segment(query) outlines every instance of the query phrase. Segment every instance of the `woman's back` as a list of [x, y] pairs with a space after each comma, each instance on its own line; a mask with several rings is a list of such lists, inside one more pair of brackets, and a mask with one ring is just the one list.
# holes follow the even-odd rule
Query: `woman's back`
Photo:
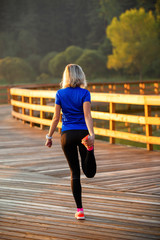
[[88, 90], [79, 87], [71, 88], [73, 87], [69, 87], [62, 89], [58, 90], [56, 95], [56, 99], [55, 103], [61, 106], [63, 114], [62, 117], [62, 131], [77, 129], [87, 129], [84, 117], [83, 108], [83, 103], [87, 101], [88, 102], [90, 102], [90, 94]]

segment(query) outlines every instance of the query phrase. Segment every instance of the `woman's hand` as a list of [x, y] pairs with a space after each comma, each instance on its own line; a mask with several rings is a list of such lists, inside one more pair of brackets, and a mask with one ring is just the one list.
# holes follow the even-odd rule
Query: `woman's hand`
[[48, 146], [50, 148], [52, 145], [52, 140], [51, 139], [47, 139], [46, 144], [45, 142], [45, 146]]
[[94, 144], [95, 137], [93, 134], [92, 136], [88, 136], [88, 137], [87, 141], [86, 139], [83, 140], [83, 144], [88, 147], [92, 147]]
[[95, 136], [88, 136], [88, 140], [86, 141], [87, 145], [87, 146], [92, 147], [94, 144]]

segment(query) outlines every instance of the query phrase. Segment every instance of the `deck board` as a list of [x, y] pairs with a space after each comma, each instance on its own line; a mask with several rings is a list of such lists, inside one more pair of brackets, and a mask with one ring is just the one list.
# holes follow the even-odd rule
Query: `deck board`
[[70, 173], [60, 145], [59, 133], [54, 134], [53, 148], [49, 149], [44, 146], [46, 131], [41, 131], [37, 128], [31, 128], [27, 125], [23, 125], [21, 121], [17, 121], [10, 116], [10, 107], [4, 105], [0, 107], [1, 114], [0, 139], [0, 239], [17, 240], [27, 240], [31, 239], [46, 240], [56, 239], [63, 240], [80, 239], [103, 240], [112, 239], [121, 240], [160, 239], [160, 176], [159, 172], [160, 168], [160, 152], [148, 152], [147, 150], [117, 145], [113, 145], [97, 140], [95, 146], [95, 153], [98, 167], [97, 176], [93, 179], [87, 179], [81, 173], [83, 192], [83, 202], [85, 210], [86, 221], [78, 221], [74, 218], [75, 206], [70, 187]]

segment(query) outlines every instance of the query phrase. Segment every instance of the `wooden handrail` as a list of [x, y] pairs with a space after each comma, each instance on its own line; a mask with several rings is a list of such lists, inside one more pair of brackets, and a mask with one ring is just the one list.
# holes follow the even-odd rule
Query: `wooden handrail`
[[[95, 133], [97, 135], [108, 137], [110, 138], [110, 143], [115, 143], [115, 139], [118, 138], [137, 142], [146, 143], [148, 150], [153, 150], [153, 144], [160, 145], [160, 137], [152, 136], [152, 125], [156, 125], [158, 127], [160, 124], [160, 117], [151, 115], [151, 106], [160, 106], [160, 96], [142, 95], [121, 94], [109, 93], [95, 93], [91, 93], [92, 102], [96, 104], [97, 103], [102, 103], [105, 105], [109, 104], [109, 112], [95, 111], [92, 110], [92, 118], [98, 120], [109, 121], [109, 128], [107, 129], [103, 127], [94, 127]], [[12, 114], [14, 118], [21, 119], [24, 123], [29, 121], [31, 128], [35, 124], [39, 124], [42, 130], [46, 126], [50, 126], [51, 122], [51, 119], [48, 119], [47, 114], [54, 114], [54, 102], [56, 91], [40, 90], [35, 90], [15, 88], [11, 88], [10, 93], [12, 97], [11, 102], [13, 109]], [[116, 126], [117, 122], [123, 122], [129, 124], [133, 123], [143, 125], [145, 126], [145, 135], [138, 134], [127, 132], [121, 131], [117, 131]], [[139, 105], [143, 106], [144, 110], [143, 116], [134, 115], [130, 115], [125, 113], [116, 113], [116, 108], [117, 104], [132, 105]], [[61, 123], [58, 124], [58, 129], [61, 129]]]
[[[153, 81], [143, 81], [139, 82], [137, 81], [119, 82], [115, 82], [95, 83], [88, 83], [88, 89], [92, 92], [96, 92], [115, 93], [136, 94], [143, 94], [141, 95], [148, 94], [160, 95], [160, 89], [159, 91], [160, 86], [160, 80], [155, 80]], [[9, 92], [10, 88], [17, 87], [28, 89], [32, 89], [54, 90], [59, 89], [59, 84], [28, 84], [26, 85], [22, 84], [20, 85], [10, 85], [0, 86], [0, 103], [5, 103], [10, 102], [10, 96]]]

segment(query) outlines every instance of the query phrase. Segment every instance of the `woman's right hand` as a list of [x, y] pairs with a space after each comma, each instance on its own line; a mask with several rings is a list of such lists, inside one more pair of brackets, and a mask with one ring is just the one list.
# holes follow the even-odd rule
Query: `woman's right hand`
[[52, 140], [51, 139], [47, 139], [46, 144], [45, 142], [45, 146], [48, 146], [50, 148], [52, 145]]

